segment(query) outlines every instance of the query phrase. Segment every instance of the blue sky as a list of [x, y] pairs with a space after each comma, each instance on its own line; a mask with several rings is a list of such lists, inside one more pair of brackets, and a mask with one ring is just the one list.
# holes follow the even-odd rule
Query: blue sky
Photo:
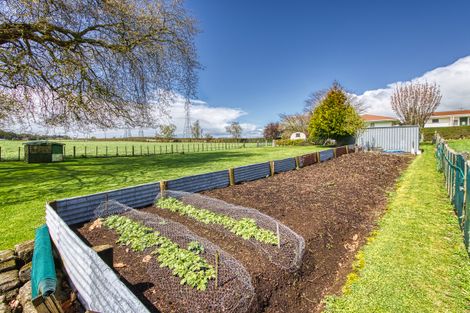
[[[445, 67], [470, 54], [470, 1], [255, 1], [187, 0], [186, 5], [190, 14], [198, 20], [201, 31], [196, 42], [200, 61], [205, 68], [199, 74], [198, 98], [208, 107], [228, 108], [230, 112], [240, 112], [235, 118], [246, 125], [260, 127], [270, 121], [276, 120], [279, 113], [291, 113], [303, 110], [303, 102], [310, 92], [327, 87], [335, 79], [357, 95], [386, 89], [395, 82], [411, 80], [439, 67]], [[373, 104], [372, 113], [387, 113], [389, 109], [380, 110], [386, 104]], [[463, 62], [456, 70], [469, 67], [470, 62]], [[457, 105], [448, 102], [449, 107]], [[470, 96], [466, 105], [470, 106]]]

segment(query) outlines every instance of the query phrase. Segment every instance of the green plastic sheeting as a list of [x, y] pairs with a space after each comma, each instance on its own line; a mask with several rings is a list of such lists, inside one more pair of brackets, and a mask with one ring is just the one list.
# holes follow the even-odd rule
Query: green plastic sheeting
[[49, 231], [47, 225], [44, 225], [36, 229], [35, 238], [34, 250], [32, 264], [31, 280], [32, 286], [32, 297], [33, 299], [40, 295], [46, 297], [55, 292], [57, 281], [55, 268]]

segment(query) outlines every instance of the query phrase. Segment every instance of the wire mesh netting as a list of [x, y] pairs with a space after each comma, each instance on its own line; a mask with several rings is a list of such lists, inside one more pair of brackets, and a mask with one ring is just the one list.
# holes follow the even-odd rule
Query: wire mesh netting
[[[102, 203], [95, 211], [95, 218], [101, 218], [118, 214], [129, 218], [153, 229], [183, 248], [187, 248], [190, 243], [198, 242], [203, 248], [199, 255], [210, 264], [217, 268], [217, 279], [211, 279], [205, 291], [199, 291], [186, 285], [181, 285], [181, 279], [173, 275], [169, 269], [161, 267], [154, 256], [148, 263], [147, 273], [158, 291], [159, 295], [167, 307], [158, 308], [163, 311], [190, 312], [247, 312], [250, 308], [255, 295], [250, 276], [243, 265], [230, 255], [211, 242], [196, 235], [182, 224], [161, 217], [155, 214], [135, 210], [116, 201], [111, 200]], [[155, 249], [150, 248], [143, 252], [150, 254]], [[216, 266], [216, 257], [218, 261]]]
[[470, 253], [470, 201], [470, 196], [468, 191], [470, 187], [470, 173], [467, 168], [467, 161], [464, 155], [457, 153], [448, 147], [447, 143], [441, 138], [437, 138], [436, 152], [437, 166], [438, 171], [443, 172], [447, 190], [455, 210], [459, 223], [464, 235], [464, 242], [468, 253]]
[[178, 191], [167, 190], [158, 195], [156, 201], [156, 206], [160, 208], [159, 199], [175, 199], [182, 202], [183, 204], [191, 206], [191, 210], [195, 211], [202, 210], [193, 214], [193, 218], [198, 213], [200, 217], [204, 215], [204, 210], [217, 213], [216, 217], [220, 222], [211, 222], [203, 218], [198, 221], [228, 236], [237, 237], [234, 230], [233, 223], [228, 225], [223, 218], [228, 216], [232, 221], [239, 222], [247, 222], [251, 226], [255, 226], [263, 232], [277, 237], [276, 244], [267, 243], [252, 237], [248, 238], [244, 238], [256, 247], [257, 251], [268, 258], [271, 262], [283, 269], [290, 271], [297, 271], [300, 267], [305, 247], [305, 243], [302, 237], [280, 222], [273, 218], [260, 212], [255, 209], [234, 205], [221, 200], [198, 194]]

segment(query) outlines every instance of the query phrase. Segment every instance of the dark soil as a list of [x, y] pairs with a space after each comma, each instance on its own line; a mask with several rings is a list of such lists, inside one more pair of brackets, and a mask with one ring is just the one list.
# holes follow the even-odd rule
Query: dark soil
[[[246, 241], [222, 232], [215, 228], [155, 207], [143, 209], [182, 223], [199, 236], [206, 238], [232, 255], [244, 265], [250, 274], [257, 296], [253, 304], [253, 312], [320, 312], [323, 307], [322, 300], [325, 295], [338, 293], [351, 269], [352, 262], [357, 251], [363, 244], [386, 207], [387, 192], [393, 189], [394, 184], [400, 173], [410, 163], [411, 157], [370, 153], [359, 153], [345, 155], [333, 160], [271, 177], [226, 188], [204, 192], [205, 195], [223, 200], [227, 202], [256, 209], [282, 222], [304, 238], [306, 246], [301, 269], [296, 273], [288, 273], [277, 267], [259, 253], [253, 245]], [[76, 229], [90, 245], [110, 244], [115, 245], [114, 254], [114, 262], [128, 265], [116, 269], [133, 292], [150, 308], [153, 302], [163, 312], [177, 311], [175, 304], [165, 302], [160, 291], [149, 280], [145, 263], [142, 263], [143, 253], [128, 253], [125, 248], [114, 244], [116, 237], [113, 232], [102, 228], [89, 231], [89, 224]]]

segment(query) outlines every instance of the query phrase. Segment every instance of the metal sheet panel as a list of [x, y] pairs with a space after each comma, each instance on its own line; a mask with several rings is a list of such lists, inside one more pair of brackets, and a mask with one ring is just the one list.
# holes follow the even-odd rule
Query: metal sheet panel
[[363, 133], [358, 136], [356, 143], [365, 149], [374, 149], [379, 148], [385, 150], [397, 150], [410, 153], [418, 151], [419, 141], [419, 126], [395, 126], [393, 127], [377, 127], [365, 129]]
[[71, 282], [72, 287], [76, 290], [82, 304], [89, 310], [97, 312], [110, 313], [149, 312], [136, 296], [131, 292], [117, 276], [110, 267], [105, 264], [100, 257], [77, 236], [51, 207], [47, 204], [46, 209], [46, 222], [49, 228], [50, 236], [59, 252], [65, 269]]
[[334, 153], [333, 149], [328, 149], [330, 150], [324, 150], [319, 153], [320, 155], [320, 162], [323, 162], [328, 160], [334, 158]]
[[286, 159], [274, 161], [274, 171], [275, 173], [279, 173], [288, 171], [296, 169], [296, 165], [295, 158], [288, 158]]
[[313, 153], [309, 154], [303, 155], [299, 157], [300, 167], [303, 167], [312, 165], [318, 162], [318, 153]]
[[56, 201], [55, 205], [59, 216], [68, 224], [73, 224], [88, 221], [93, 218], [94, 211], [103, 201], [110, 200], [115, 200], [121, 203], [134, 208], [138, 208], [151, 205], [160, 191], [159, 183], [151, 183], [142, 185], [114, 190], [107, 192], [103, 192], [90, 195], [60, 200]]
[[234, 173], [235, 183], [246, 181], [250, 181], [259, 179], [264, 178], [270, 175], [270, 162], [266, 162], [262, 163], [245, 166], [234, 168]]
[[221, 171], [185, 177], [173, 180], [167, 181], [167, 188], [170, 190], [190, 192], [197, 192], [219, 188], [223, 188], [229, 186], [229, 174], [227, 170], [223, 170], [225, 171]]

